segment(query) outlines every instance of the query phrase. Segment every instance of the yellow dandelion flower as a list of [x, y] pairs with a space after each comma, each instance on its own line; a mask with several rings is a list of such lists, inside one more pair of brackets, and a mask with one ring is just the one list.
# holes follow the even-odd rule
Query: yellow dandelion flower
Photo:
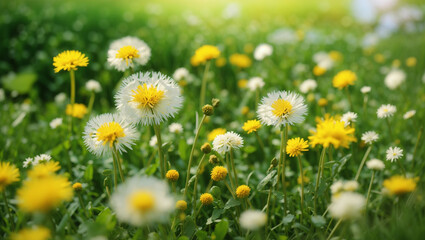
[[251, 190], [249, 186], [245, 185], [240, 185], [236, 190], [236, 196], [239, 198], [245, 198], [249, 196]]
[[229, 60], [231, 64], [240, 68], [246, 68], [251, 66], [252, 65], [252, 61], [247, 55], [243, 54], [239, 54], [235, 53], [230, 56]]
[[349, 70], [342, 70], [344, 71], [340, 71], [337, 75], [334, 76], [332, 83], [334, 87], [340, 89], [340, 90], [348, 86], [349, 85], [354, 85], [354, 83], [357, 79], [357, 77], [355, 73]]
[[226, 65], [227, 61], [225, 57], [220, 57], [215, 61], [215, 65], [218, 67], [222, 67]]
[[385, 58], [383, 54], [377, 53], [379, 54], [375, 54], [374, 57], [375, 62], [379, 63], [383, 63], [385, 60]]
[[242, 89], [247, 87], [248, 80], [246, 79], [239, 79], [237, 83], [238, 87]]
[[118, 58], [125, 60], [126, 64], [127, 65], [132, 63], [133, 58], [139, 58], [140, 56], [139, 52], [135, 47], [131, 46], [122, 46], [117, 52], [115, 57]]
[[81, 183], [77, 182], [73, 184], [72, 187], [76, 192], [77, 190], [77, 192], [82, 190], [82, 188], [83, 188]]
[[411, 67], [417, 66], [416, 65], [417, 63], [417, 59], [414, 57], [410, 57], [406, 59], [406, 66]]
[[187, 202], [183, 200], [178, 200], [176, 203], [176, 209], [180, 210], [181, 211], [185, 211], [187, 208]]
[[302, 175], [298, 176], [297, 181], [298, 184], [301, 184], [302, 183], [302, 179], [304, 184], [305, 184], [310, 182], [310, 178], [304, 175], [305, 176], [300, 176]]
[[200, 63], [204, 63], [209, 60], [213, 59], [218, 58], [220, 54], [220, 50], [215, 46], [209, 45], [203, 45], [195, 51], [195, 55], [193, 57], [193, 64], [191, 59], [191, 64], [195, 66], [196, 66], [194, 63], [197, 63], [198, 66]]
[[55, 174], [55, 172], [59, 170], [60, 168], [60, 166], [58, 162], [52, 161], [48, 161], [50, 162], [41, 163], [33, 167], [28, 173], [28, 177], [31, 178], [45, 178]]
[[391, 178], [384, 180], [383, 185], [391, 194], [399, 195], [411, 192], [415, 190], [416, 189], [417, 181], [419, 179], [407, 178], [406, 178], [402, 176], [392, 176]]
[[214, 200], [212, 195], [209, 193], [205, 193], [200, 196], [200, 200], [203, 205], [210, 205], [213, 201]]
[[226, 130], [222, 128], [217, 128], [213, 130], [207, 135], [208, 142], [209, 141], [213, 141], [217, 135], [220, 135], [226, 133]]
[[399, 59], [395, 59], [394, 61], [393, 59], [392, 66], [392, 67], [397, 68], [399, 68], [401, 64], [401, 61]]
[[201, 56], [194, 54], [196, 55], [194, 55], [190, 58], [190, 62], [192, 66], [196, 66], [194, 67], [201, 65], [199, 64], [203, 63]]
[[245, 106], [243, 107], [242, 107], [241, 111], [242, 115], [247, 115], [248, 114], [250, 110], [249, 107]]
[[340, 147], [348, 148], [351, 142], [355, 142], [358, 140], [354, 136], [355, 129], [349, 126], [345, 126], [345, 123], [333, 117], [326, 116], [324, 120], [319, 119], [316, 127], [316, 131], [310, 132], [314, 135], [309, 136], [310, 144], [314, 147], [317, 145], [322, 145], [326, 148], [332, 144], [336, 149]]
[[287, 154], [291, 157], [295, 157], [300, 155], [303, 151], [308, 151], [308, 146], [309, 148], [308, 141], [302, 138], [297, 137], [297, 138], [288, 139], [286, 149]]
[[87, 107], [83, 104], [75, 103], [74, 105], [68, 104], [66, 108], [66, 114], [73, 117], [82, 119], [87, 113]]
[[88, 64], [89, 59], [82, 53], [78, 51], [72, 50], [71, 51], [67, 50], [59, 54], [55, 57], [53, 59], [53, 66], [55, 67], [54, 71], [56, 73], [62, 70], [69, 71], [79, 69], [76, 67], [86, 67]]
[[44, 227], [36, 226], [37, 227], [30, 228], [26, 228], [19, 231], [20, 232], [14, 233], [12, 234], [10, 239], [13, 240], [29, 240], [27, 239], [36, 240], [46, 240], [51, 238], [51, 234], [49, 229]]
[[326, 73], [327, 70], [324, 68], [316, 65], [313, 69], [313, 74], [316, 76], [321, 76]]
[[328, 105], [328, 100], [325, 98], [321, 98], [318, 100], [318, 104], [320, 107], [324, 107]]
[[245, 131], [249, 134], [253, 132], [256, 132], [261, 126], [261, 125], [260, 121], [256, 120], [247, 120], [249, 121], [245, 122], [242, 128]]
[[19, 181], [19, 175], [20, 177], [19, 170], [13, 165], [12, 165], [8, 162], [1, 162], [0, 165], [0, 192], [4, 190], [6, 186], [7, 186], [15, 182]]
[[228, 172], [226, 168], [222, 166], [215, 166], [211, 172], [211, 179], [215, 181], [219, 181], [224, 180], [227, 175]]
[[21, 210], [25, 212], [31, 213], [36, 212], [47, 212], [52, 209], [60, 205], [64, 201], [68, 201], [72, 199], [73, 195], [73, 190], [70, 183], [67, 178], [59, 175], [53, 175], [42, 178], [31, 178], [23, 183], [23, 186], [18, 190], [17, 195], [18, 205]]
[[340, 52], [336, 51], [330, 51], [329, 54], [330, 58], [335, 61], [341, 61], [343, 60], [343, 56]]
[[171, 181], [175, 182], [179, 179], [179, 175], [178, 171], [177, 171], [173, 169], [172, 170], [168, 170], [166, 174], [166, 178]]

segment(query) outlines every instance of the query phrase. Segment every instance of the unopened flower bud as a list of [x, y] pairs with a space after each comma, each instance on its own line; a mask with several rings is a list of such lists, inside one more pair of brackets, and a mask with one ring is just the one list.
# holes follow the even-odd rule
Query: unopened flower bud
[[213, 106], [212, 106], [208, 104], [207, 104], [202, 107], [202, 111], [204, 115], [209, 116], [213, 115], [214, 111], [214, 110]]

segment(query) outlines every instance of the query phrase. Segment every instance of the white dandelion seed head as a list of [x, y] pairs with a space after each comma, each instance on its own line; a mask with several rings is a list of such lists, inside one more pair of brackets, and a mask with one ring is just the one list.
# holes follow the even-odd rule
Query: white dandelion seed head
[[389, 89], [393, 90], [399, 87], [406, 79], [406, 75], [404, 71], [398, 69], [394, 69], [389, 73], [388, 73], [384, 80], [385, 84]]
[[351, 124], [351, 123], [356, 122], [358, 115], [357, 117], [357, 113], [352, 112], [348, 112], [344, 114], [343, 114], [341, 118], [341, 121], [343, 121], [346, 127], [347, 126]]
[[[138, 133], [134, 124], [127, 122], [124, 116], [117, 114], [112, 114], [109, 113], [96, 116], [90, 119], [85, 127], [83, 135], [84, 143], [90, 152], [98, 156], [104, 156], [111, 153], [113, 145], [121, 153], [126, 151], [126, 149], [132, 149], [131, 145], [132, 146], [139, 137], [139, 133]], [[98, 138], [100, 134], [98, 130], [102, 126], [109, 126], [113, 122], [117, 123], [122, 131], [123, 136], [115, 136], [113, 143]]]
[[[158, 72], [148, 72], [144, 73], [140, 72], [129, 76], [123, 82], [118, 92], [115, 97], [116, 106], [120, 113], [133, 122], [148, 125], [159, 124], [172, 117], [182, 108], [183, 98], [181, 94], [181, 90], [177, 85], [173, 79]], [[156, 87], [156, 91], [160, 91], [164, 94], [155, 102], [154, 106], [147, 105], [143, 106], [134, 101], [137, 92], [139, 87], [145, 86], [146, 85], [148, 90]]]
[[396, 160], [400, 159], [403, 155], [403, 149], [402, 149], [398, 147], [389, 147], [386, 151], [386, 160], [389, 161], [394, 162]]
[[62, 93], [57, 94], [55, 97], [55, 101], [57, 104], [61, 104], [65, 102], [67, 98], [66, 94], [62, 92]]
[[181, 124], [179, 123], [173, 123], [169, 125], [169, 130], [171, 133], [175, 133], [178, 134], [183, 132], [183, 128]]
[[157, 137], [156, 136], [152, 136], [149, 142], [149, 144], [151, 147], [155, 147], [157, 144]]
[[56, 118], [52, 120], [49, 124], [49, 126], [52, 128], [50, 129], [55, 129], [59, 126], [62, 125], [63, 121], [63, 119], [61, 118]]
[[252, 91], [257, 91], [255, 90], [259, 89], [263, 88], [265, 84], [262, 78], [258, 77], [253, 77], [251, 78], [250, 78], [247, 84], [247, 88], [251, 90]]
[[378, 108], [377, 113], [378, 118], [385, 118], [393, 116], [397, 109], [396, 110], [396, 106], [389, 104], [385, 104], [387, 105], [383, 105]]
[[330, 186], [331, 192], [334, 195], [342, 191], [343, 191], [344, 187], [344, 182], [340, 180], [339, 180], [335, 182]]
[[377, 132], [372, 131], [368, 131], [364, 133], [363, 132], [361, 139], [367, 144], [372, 144], [372, 143], [377, 141], [379, 138], [379, 134], [375, 133]]
[[354, 180], [349, 180], [351, 181], [346, 181], [343, 186], [343, 190], [345, 191], [349, 191], [352, 192], [357, 190], [359, 186], [359, 183], [358, 182]]
[[360, 89], [361, 93], [366, 94], [370, 92], [371, 91], [371, 87], [369, 86], [364, 86]]
[[311, 79], [307, 79], [301, 83], [299, 87], [300, 91], [301, 92], [305, 94], [311, 91], [314, 91], [317, 87], [317, 82], [315, 80]]
[[267, 222], [267, 215], [263, 212], [259, 210], [245, 210], [240, 216], [240, 224], [242, 228], [253, 231], [258, 229], [264, 226]]
[[[164, 223], [169, 220], [169, 216], [174, 209], [175, 201], [169, 191], [168, 185], [164, 182], [153, 177], [143, 177], [137, 176], [127, 180], [125, 183], [120, 184], [115, 192], [111, 196], [110, 204], [116, 215], [119, 221], [128, 223], [134, 226], [138, 226], [151, 225], [160, 222]], [[142, 193], [148, 195], [150, 203], [149, 209], [141, 210], [137, 209], [132, 202], [135, 194]], [[141, 202], [146, 199], [140, 199]]]
[[257, 46], [254, 51], [254, 58], [259, 61], [263, 60], [266, 57], [271, 56], [273, 52], [273, 48], [270, 44], [262, 43]]
[[28, 157], [28, 159], [27, 157], [23, 163], [23, 167], [25, 168], [28, 168], [33, 162], [33, 158]]
[[[128, 36], [117, 40], [111, 43], [108, 52], [108, 58], [107, 60], [110, 66], [114, 67], [116, 69], [123, 72], [129, 68], [134, 68], [135, 63], [143, 66], [148, 62], [151, 56], [151, 50], [147, 44], [143, 41], [135, 37]], [[131, 59], [131, 61], [126, 61], [125, 59], [117, 57], [118, 52], [121, 48], [126, 46], [130, 46], [134, 47], [137, 51], [139, 56], [135, 58]]]
[[46, 154], [42, 154], [35, 156], [33, 161], [32, 162], [33, 165], [38, 165], [38, 164], [47, 162], [51, 160], [53, 158], [50, 155]]
[[368, 168], [372, 170], [375, 170], [380, 171], [384, 169], [385, 167], [385, 166], [384, 162], [378, 159], [372, 159], [366, 162], [367, 169]]
[[359, 193], [351, 192], [343, 192], [336, 198], [332, 198], [332, 202], [329, 206], [329, 212], [332, 217], [339, 219], [352, 219], [360, 217], [365, 207], [366, 201], [365, 197]]
[[226, 132], [225, 134], [221, 134], [216, 136], [213, 141], [212, 143], [213, 147], [213, 150], [219, 153], [219, 154], [223, 154], [230, 151], [232, 149], [238, 149], [242, 147], [244, 142], [242, 137], [238, 134], [233, 132]]
[[[307, 113], [307, 107], [303, 97], [295, 93], [287, 91], [281, 91], [279, 92], [273, 92], [269, 93], [266, 97], [263, 97], [257, 111], [258, 116], [262, 124], [278, 127], [282, 125], [285, 126], [303, 122]], [[278, 116], [273, 113], [274, 109], [272, 106], [279, 99], [286, 101], [291, 105], [291, 109], [288, 113]]]
[[181, 67], [183, 68], [180, 68], [176, 69], [174, 73], [173, 74], [173, 79], [177, 81], [181, 81], [180, 80], [188, 78], [189, 74], [189, 71], [185, 68]]
[[407, 112], [403, 115], [403, 119], [406, 119], [404, 120], [412, 118], [416, 113], [416, 110], [411, 110]]
[[88, 91], [94, 92], [98, 93], [101, 92], [102, 88], [99, 82], [95, 80], [92, 79], [92, 80], [87, 81], [85, 86]]

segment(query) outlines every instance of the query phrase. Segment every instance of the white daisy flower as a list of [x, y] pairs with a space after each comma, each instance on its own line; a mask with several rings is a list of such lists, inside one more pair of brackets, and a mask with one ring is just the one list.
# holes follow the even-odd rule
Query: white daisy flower
[[127, 180], [125, 183], [118, 186], [118, 187], [111, 197], [110, 204], [116, 215], [119, 221], [128, 223], [134, 226], [152, 225], [158, 222], [168, 222], [170, 214], [174, 210], [175, 200], [170, 194], [168, 185], [164, 182], [152, 177], [141, 177], [137, 176]]
[[344, 187], [344, 185], [343, 181], [339, 180], [335, 182], [330, 186], [330, 187], [332, 195], [334, 195], [342, 191], [343, 191]]
[[341, 118], [341, 122], [342, 120], [345, 124], [345, 126], [347, 126], [351, 124], [352, 123], [356, 122], [358, 115], [357, 117], [357, 113], [352, 112], [348, 112], [344, 114], [343, 114]]
[[177, 133], [175, 134], [181, 133], [183, 132], [183, 128], [181, 124], [179, 123], [173, 123], [169, 125], [169, 131], [172, 133]]
[[149, 142], [149, 144], [151, 147], [155, 147], [157, 144], [157, 137], [156, 136], [152, 136]]
[[151, 72], [141, 73], [141, 72], [132, 75], [125, 79], [115, 97], [118, 110], [127, 118], [134, 122], [146, 125], [160, 124], [162, 122], [175, 115], [182, 106], [183, 98], [181, 95], [181, 91], [173, 79], [158, 72]]
[[360, 89], [361, 93], [366, 94], [370, 92], [371, 91], [371, 87], [369, 86], [364, 86]]
[[315, 80], [311, 79], [308, 79], [304, 81], [300, 84], [299, 89], [301, 90], [299, 91], [305, 94], [306, 93], [311, 92], [309, 91], [314, 91], [317, 87], [317, 82]]
[[51, 160], [53, 158], [50, 155], [46, 154], [42, 154], [35, 156], [33, 161], [32, 162], [33, 165], [38, 165], [38, 164], [47, 162]]
[[257, 91], [255, 90], [259, 89], [263, 88], [265, 84], [262, 78], [258, 77], [253, 77], [251, 78], [250, 78], [247, 84], [247, 88], [248, 88], [252, 91]]
[[384, 169], [385, 167], [385, 166], [384, 162], [378, 159], [372, 159], [368, 161], [367, 160], [366, 165], [369, 169], [374, 170], [380, 171]]
[[143, 41], [135, 37], [128, 36], [112, 42], [108, 51], [108, 58], [107, 60], [110, 65], [118, 70], [123, 72], [129, 68], [134, 68], [134, 62], [143, 66], [148, 62], [151, 56], [151, 50], [147, 44]]
[[367, 144], [371, 144], [379, 139], [379, 134], [375, 133], [377, 132], [372, 131], [368, 131], [364, 133], [363, 132], [361, 139]]
[[269, 93], [265, 98], [264, 96], [258, 108], [257, 113], [261, 122], [266, 125], [279, 127], [278, 126], [282, 125], [284, 126], [288, 124], [291, 125], [304, 121], [305, 116], [307, 113], [307, 108], [304, 102], [304, 98], [297, 94], [287, 91], [281, 91], [279, 92], [275, 92]]
[[33, 158], [28, 157], [28, 159], [27, 157], [23, 163], [23, 167], [25, 168], [28, 168], [33, 162]]
[[252, 231], [257, 230], [262, 227], [267, 223], [267, 215], [263, 212], [259, 210], [245, 210], [240, 216], [240, 224], [242, 228]]
[[410, 119], [411, 118], [416, 114], [416, 110], [411, 110], [407, 112], [403, 115], [404, 120], [405, 119]]
[[390, 147], [386, 152], [386, 160], [388, 161], [395, 162], [393, 161], [397, 160], [403, 156], [403, 149], [402, 149], [398, 147]]
[[173, 79], [177, 81], [179, 81], [183, 79], [186, 79], [189, 75], [189, 71], [185, 68], [181, 67], [183, 68], [180, 68], [176, 69], [174, 73], [173, 74]]
[[86, 82], [85, 86], [87, 90], [91, 92], [95, 92], [97, 93], [101, 92], [102, 89], [100, 83], [98, 81], [94, 80], [90, 80]]
[[56, 129], [58, 126], [62, 125], [63, 121], [63, 119], [61, 118], [56, 118], [52, 120], [49, 124], [49, 125], [52, 129]]
[[139, 135], [134, 125], [130, 123], [126, 122], [125, 118], [121, 115], [115, 114], [111, 114], [107, 113], [94, 117], [88, 121], [84, 131], [84, 137], [83, 135], [84, 142], [89, 151], [98, 156], [103, 156], [109, 153], [114, 146], [120, 153], [127, 151], [124, 149], [128, 148], [131, 149], [131, 145], [135, 145], [134, 141], [138, 139]]
[[213, 144], [213, 150], [221, 154], [228, 152], [232, 149], [238, 149], [242, 147], [244, 142], [242, 138], [239, 134], [232, 132], [226, 132], [225, 134], [221, 134], [216, 136], [213, 141], [212, 146]]
[[332, 217], [339, 219], [351, 219], [360, 217], [365, 207], [366, 201], [365, 197], [359, 193], [349, 192], [343, 192], [336, 198], [332, 198], [332, 201], [329, 207], [329, 212]]
[[273, 47], [271, 45], [264, 43], [262, 43], [255, 48], [254, 53], [254, 58], [259, 61], [263, 60], [264, 58], [269, 56], [272, 55], [273, 51]]
[[401, 70], [397, 69], [394, 69], [386, 76], [384, 81], [386, 86], [390, 89], [393, 90], [397, 88], [404, 82], [406, 78], [406, 74]]
[[387, 105], [382, 105], [378, 108], [377, 113], [378, 118], [385, 118], [393, 116], [396, 111], [397, 110], [395, 106], [390, 104], [385, 104]]

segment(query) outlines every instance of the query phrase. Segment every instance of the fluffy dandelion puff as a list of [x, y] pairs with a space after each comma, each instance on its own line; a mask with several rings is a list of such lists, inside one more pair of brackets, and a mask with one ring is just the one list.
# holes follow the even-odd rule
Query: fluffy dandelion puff
[[183, 100], [180, 89], [174, 81], [174, 80], [163, 74], [155, 72], [150, 72], [142, 73], [141, 72], [132, 75], [125, 79], [122, 84], [120, 89], [115, 97], [118, 110], [129, 119], [134, 122], [141, 123], [145, 125], [159, 124], [169, 118], [174, 116], [182, 106]]
[[63, 119], [61, 118], [56, 118], [52, 120], [49, 124], [49, 126], [52, 128], [50, 129], [55, 129], [61, 125], [62, 125], [63, 121]]
[[379, 138], [379, 134], [375, 133], [377, 132], [372, 131], [368, 131], [364, 133], [363, 132], [361, 139], [362, 140], [367, 144], [372, 144], [372, 143], [377, 141]]
[[393, 90], [397, 88], [404, 82], [406, 78], [406, 75], [402, 70], [396, 69], [394, 70], [393, 70], [386, 76], [384, 81], [386, 86], [390, 89]]
[[245, 210], [240, 216], [240, 224], [242, 228], [253, 231], [258, 229], [264, 226], [267, 222], [267, 215], [263, 212], [259, 210]]
[[254, 59], [258, 60], [259, 61], [263, 60], [264, 58], [269, 56], [272, 55], [273, 51], [273, 47], [271, 45], [264, 43], [262, 43], [257, 46], [254, 51]]
[[257, 113], [261, 122], [266, 125], [279, 127], [280, 125], [286, 126], [287, 124], [292, 125], [296, 123], [300, 123], [304, 120], [307, 113], [307, 108], [304, 101], [304, 98], [299, 95], [298, 94], [286, 91], [282, 91], [278, 92], [274, 92], [270, 93], [265, 97], [263, 98], [259, 107]]
[[108, 58], [107, 60], [110, 65], [118, 70], [123, 72], [129, 68], [134, 68], [134, 63], [145, 65], [149, 60], [151, 56], [151, 50], [147, 44], [143, 41], [135, 37], [128, 36], [117, 40], [111, 43], [110, 47], [108, 51]]
[[172, 133], [176, 133], [176, 134], [184, 132], [183, 131], [183, 126], [179, 123], [173, 123], [169, 125], [169, 131]]
[[99, 82], [95, 80], [90, 80], [86, 82], [85, 86], [88, 91], [95, 92], [97, 93], [101, 92], [102, 88]]
[[311, 79], [308, 79], [304, 81], [300, 84], [299, 89], [301, 90], [299, 91], [305, 94], [306, 93], [311, 92], [309, 91], [314, 91], [317, 87], [317, 82], [315, 80]]
[[360, 194], [352, 192], [343, 192], [336, 198], [332, 198], [332, 202], [329, 207], [329, 212], [332, 217], [339, 219], [352, 219], [360, 217], [365, 206], [366, 200], [364, 196]]
[[372, 170], [380, 171], [384, 169], [385, 167], [385, 166], [384, 162], [378, 159], [372, 159], [368, 161], [367, 160], [366, 165], [367, 167]]
[[388, 161], [395, 162], [393, 161], [397, 160], [403, 156], [403, 149], [402, 149], [398, 147], [390, 147], [386, 152], [386, 160]]
[[185, 79], [189, 77], [189, 71], [185, 68], [181, 67], [183, 68], [180, 68], [176, 69], [174, 73], [173, 74], [173, 79], [177, 81], [179, 81], [183, 79]]
[[247, 87], [252, 91], [257, 91], [255, 90], [259, 89], [263, 88], [265, 84], [262, 78], [258, 77], [252, 77], [252, 79], [251, 77], [247, 83]]
[[111, 197], [110, 205], [115, 212], [119, 221], [125, 222], [135, 226], [151, 225], [157, 222], [166, 222], [169, 218], [170, 213], [172, 212], [175, 206], [175, 200], [170, 194], [169, 189], [166, 183], [155, 178], [151, 177], [133, 177], [120, 185]]
[[404, 120], [412, 118], [416, 113], [416, 110], [411, 110], [407, 112], [403, 115], [403, 119], [406, 119]]
[[396, 111], [397, 110], [395, 106], [390, 104], [385, 104], [387, 105], [383, 105], [378, 108], [377, 113], [378, 118], [387, 118], [393, 116]]
[[213, 146], [213, 150], [221, 154], [228, 152], [232, 149], [238, 149], [242, 147], [244, 142], [242, 138], [239, 134], [232, 132], [227, 132], [227, 133], [216, 136], [212, 144]]
[[84, 142], [87, 147], [89, 151], [98, 156], [102, 156], [110, 152], [113, 146], [121, 153], [126, 151], [126, 147], [131, 149], [131, 145], [134, 145], [134, 141], [137, 140], [139, 135], [134, 125], [126, 121], [123, 116], [116, 114], [103, 114], [90, 119], [85, 128], [84, 133]]

